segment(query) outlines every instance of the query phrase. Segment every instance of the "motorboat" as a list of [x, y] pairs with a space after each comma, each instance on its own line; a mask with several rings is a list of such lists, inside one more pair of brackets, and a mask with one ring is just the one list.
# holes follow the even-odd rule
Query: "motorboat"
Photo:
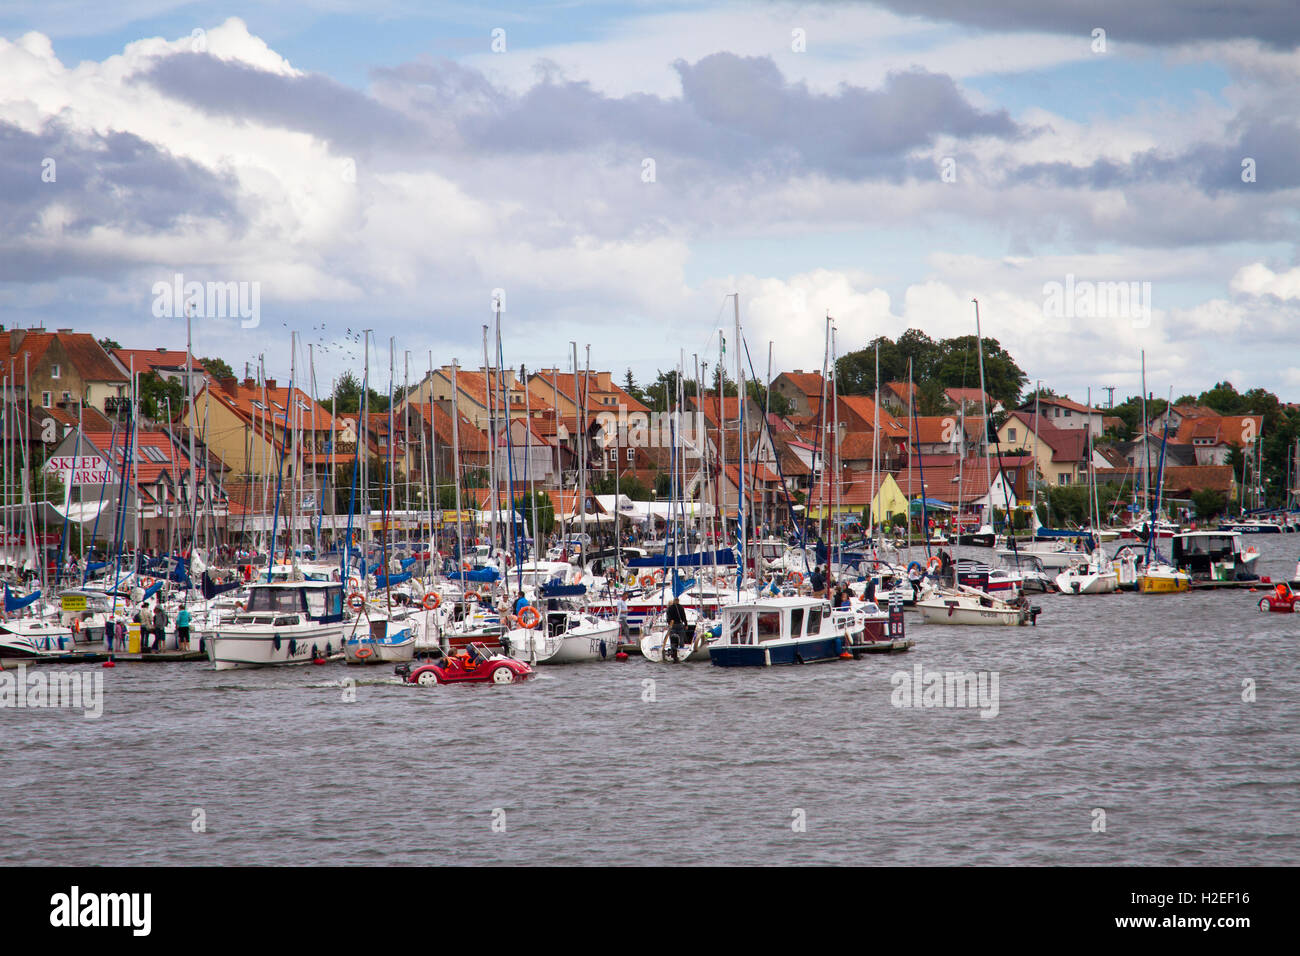
[[245, 610], [213, 630], [207, 641], [209, 658], [217, 670], [275, 665], [307, 663], [342, 650], [346, 634], [352, 630], [352, 623], [345, 619], [343, 604], [343, 584], [335, 582], [300, 581], [251, 584]]
[[1027, 624], [1035, 625], [1040, 609], [1031, 605], [1022, 597], [1012, 601], [1002, 600], [975, 589], [959, 585], [955, 588], [928, 588], [914, 606], [926, 624], [976, 625], [981, 626], [1019, 626]]
[[830, 661], [852, 656], [843, 632], [834, 622], [829, 602], [820, 599], [801, 597], [780, 597], [730, 605], [723, 608], [721, 634], [709, 644], [709, 657], [716, 666], [772, 666]]
[[524, 614], [524, 610], [533, 610], [535, 615], [533, 627], [521, 626], [507, 631], [501, 640], [507, 654], [515, 659], [529, 662], [554, 664], [612, 660], [617, 652], [619, 626], [617, 620], [605, 620], [588, 613], [562, 609], [541, 612], [534, 608], [526, 608], [520, 612], [521, 619], [529, 616]]

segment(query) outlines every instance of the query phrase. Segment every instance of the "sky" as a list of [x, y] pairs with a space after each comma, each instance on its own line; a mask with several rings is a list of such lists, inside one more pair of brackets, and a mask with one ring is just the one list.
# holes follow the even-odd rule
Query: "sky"
[[888, 0], [822, 3], [426, 3], [403, 0], [248, 3], [10, 0], [0, 8], [0, 323], [93, 331], [130, 347], [185, 347], [185, 307], [163, 289], [190, 282], [245, 294], [245, 315], [206, 299], [191, 311], [195, 352], [283, 379], [314, 366], [317, 393], [364, 363], [359, 331], [373, 329], [370, 374], [379, 391], [441, 364], [483, 365], [484, 332], [500, 299], [504, 364], [569, 368], [575, 342], [581, 363], [644, 381], [679, 363], [717, 363], [722, 329], [728, 364], [736, 360], [733, 293], [754, 370], [765, 377], [770, 342], [774, 371], [822, 367], [830, 316], [837, 355], [915, 327], [935, 338], [974, 333], [999, 341], [1031, 378], [1078, 400], [1139, 392], [1143, 354], [1152, 394], [1196, 394], [1222, 380], [1300, 401], [1300, 25], [1293, 1], [1131, 0]]

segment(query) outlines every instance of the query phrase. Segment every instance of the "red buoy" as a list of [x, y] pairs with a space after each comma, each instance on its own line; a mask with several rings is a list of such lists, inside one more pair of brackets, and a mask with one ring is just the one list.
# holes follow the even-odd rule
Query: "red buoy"
[[627, 660], [629, 656], [626, 651], [618, 651], [615, 656], [616, 660]]
[[110, 660], [103, 662], [102, 667], [105, 668], [113, 668], [116, 666], [114, 661], [110, 659]]

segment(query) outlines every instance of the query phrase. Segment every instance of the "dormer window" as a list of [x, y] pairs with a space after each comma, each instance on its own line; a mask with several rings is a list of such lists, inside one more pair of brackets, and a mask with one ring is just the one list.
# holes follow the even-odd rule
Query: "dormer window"
[[50, 372], [51, 379], [59, 379], [61, 376], [61, 367], [57, 364], [52, 364]]

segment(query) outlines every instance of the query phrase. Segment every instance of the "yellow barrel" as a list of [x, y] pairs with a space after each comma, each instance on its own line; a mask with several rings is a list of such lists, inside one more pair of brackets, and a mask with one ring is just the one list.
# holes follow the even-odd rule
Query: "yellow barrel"
[[128, 624], [128, 652], [133, 654], [141, 652], [141, 624], [133, 622]]

